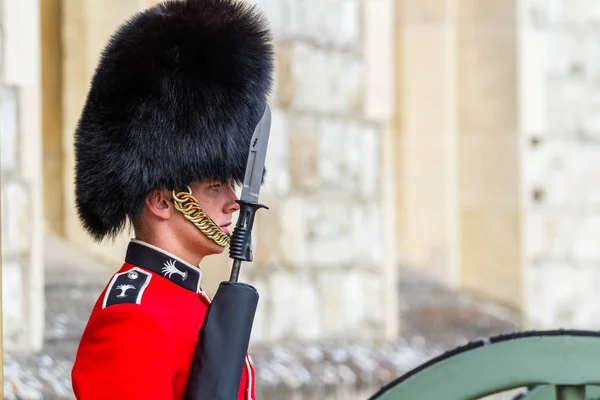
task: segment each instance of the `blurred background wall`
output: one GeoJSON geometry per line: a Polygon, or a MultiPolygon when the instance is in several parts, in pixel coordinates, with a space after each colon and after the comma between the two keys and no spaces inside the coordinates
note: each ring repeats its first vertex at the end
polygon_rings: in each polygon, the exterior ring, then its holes
{"type": "Polygon", "coordinates": [[[255,338],[274,340],[289,337],[316,339],[327,337],[352,337],[376,339],[391,339],[397,335],[397,305],[394,287],[395,275],[393,252],[394,226],[384,221],[393,219],[392,199],[394,183],[393,134],[393,9],[391,1],[362,2],[356,1],[272,1],[257,1],[272,22],[276,43],[277,64],[276,89],[271,100],[276,107],[273,128],[273,146],[269,150],[269,177],[265,189],[265,202],[273,207],[258,223],[257,260],[247,276],[261,287],[264,300],[255,338]]]}
{"type": "Polygon", "coordinates": [[[600,194],[597,183],[600,176],[600,115],[598,106],[600,99],[600,4],[593,1],[527,1],[521,3],[518,12],[522,24],[519,33],[519,107],[523,165],[522,170],[524,215],[523,294],[523,307],[529,323],[534,326],[572,326],[596,329],[600,326],[600,304],[596,288],[600,280],[600,222],[599,215],[600,194]]]}
{"type": "MultiPolygon", "coordinates": [[[[276,42],[276,85],[272,96],[273,126],[267,164],[269,175],[260,198],[271,208],[258,216],[255,237],[255,263],[245,265],[241,275],[262,293],[252,341],[271,344],[283,339],[320,340],[392,340],[407,326],[399,311],[412,300],[398,288],[401,269],[418,273],[441,285],[508,307],[521,316],[521,327],[597,327],[600,313],[595,287],[600,282],[596,177],[600,175],[599,118],[596,113],[600,92],[599,2],[590,0],[257,0],[270,19],[276,42]]],[[[102,277],[90,292],[96,296],[109,275],[121,265],[130,232],[113,243],[92,244],[78,224],[73,197],[73,133],[98,57],[110,34],[132,14],[158,2],[154,0],[0,0],[0,100],[4,334],[8,349],[39,350],[48,334],[48,283],[44,298],[44,282],[86,281],[85,265],[102,277]],[[53,264],[76,266],[59,274],[47,266],[53,264]]],[[[225,254],[203,264],[206,275],[203,286],[210,294],[227,275],[230,263],[225,254]]]]}
{"type": "Polygon", "coordinates": [[[43,189],[41,135],[42,135],[41,70],[39,6],[36,0],[12,1],[1,0],[0,5],[0,114],[0,172],[2,203],[2,267],[3,323],[4,339],[7,345],[19,351],[39,350],[43,344],[44,320],[44,282],[42,238],[45,230],[43,207],[43,189]]]}

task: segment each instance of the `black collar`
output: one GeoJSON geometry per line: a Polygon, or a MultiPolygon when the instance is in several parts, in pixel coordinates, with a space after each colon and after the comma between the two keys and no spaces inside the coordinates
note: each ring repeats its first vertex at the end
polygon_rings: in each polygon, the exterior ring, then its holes
{"type": "Polygon", "coordinates": [[[202,270],[189,264],[173,255],[159,248],[137,240],[133,240],[129,243],[126,255],[125,262],[151,271],[168,279],[178,285],[186,289],[199,293],[201,289],[200,285],[202,277],[202,270]]]}

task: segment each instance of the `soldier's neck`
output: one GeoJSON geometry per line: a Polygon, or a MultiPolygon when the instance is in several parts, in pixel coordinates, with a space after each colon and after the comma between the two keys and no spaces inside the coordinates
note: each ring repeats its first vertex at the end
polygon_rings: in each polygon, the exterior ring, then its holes
{"type": "Polygon", "coordinates": [[[140,232],[136,232],[136,239],[169,253],[184,261],[192,266],[197,267],[202,263],[203,256],[191,252],[184,248],[180,242],[174,240],[170,240],[170,236],[164,235],[148,235],[140,232]]]}

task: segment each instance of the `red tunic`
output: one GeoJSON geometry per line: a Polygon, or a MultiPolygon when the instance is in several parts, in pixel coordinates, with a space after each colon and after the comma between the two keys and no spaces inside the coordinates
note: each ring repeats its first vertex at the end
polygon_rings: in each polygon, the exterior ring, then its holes
{"type": "MultiPolygon", "coordinates": [[[[96,302],[80,342],[72,374],[73,389],[77,399],[88,400],[134,399],[139,400],[178,400],[183,399],[192,359],[195,351],[199,331],[211,300],[200,288],[201,270],[155,247],[134,240],[129,245],[125,264],[113,277],[96,302]]],[[[250,358],[246,357],[238,395],[239,400],[255,400],[254,371],[250,358]]]]}

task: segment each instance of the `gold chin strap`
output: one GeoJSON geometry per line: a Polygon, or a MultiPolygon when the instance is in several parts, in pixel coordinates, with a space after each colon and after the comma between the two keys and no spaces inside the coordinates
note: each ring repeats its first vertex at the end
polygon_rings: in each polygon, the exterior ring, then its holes
{"type": "Polygon", "coordinates": [[[183,214],[185,218],[192,222],[195,226],[209,238],[219,245],[225,247],[229,245],[230,239],[228,235],[218,226],[216,224],[205,212],[199,205],[196,198],[192,194],[191,188],[188,186],[186,191],[177,192],[173,191],[173,196],[175,208],[183,214]]]}

